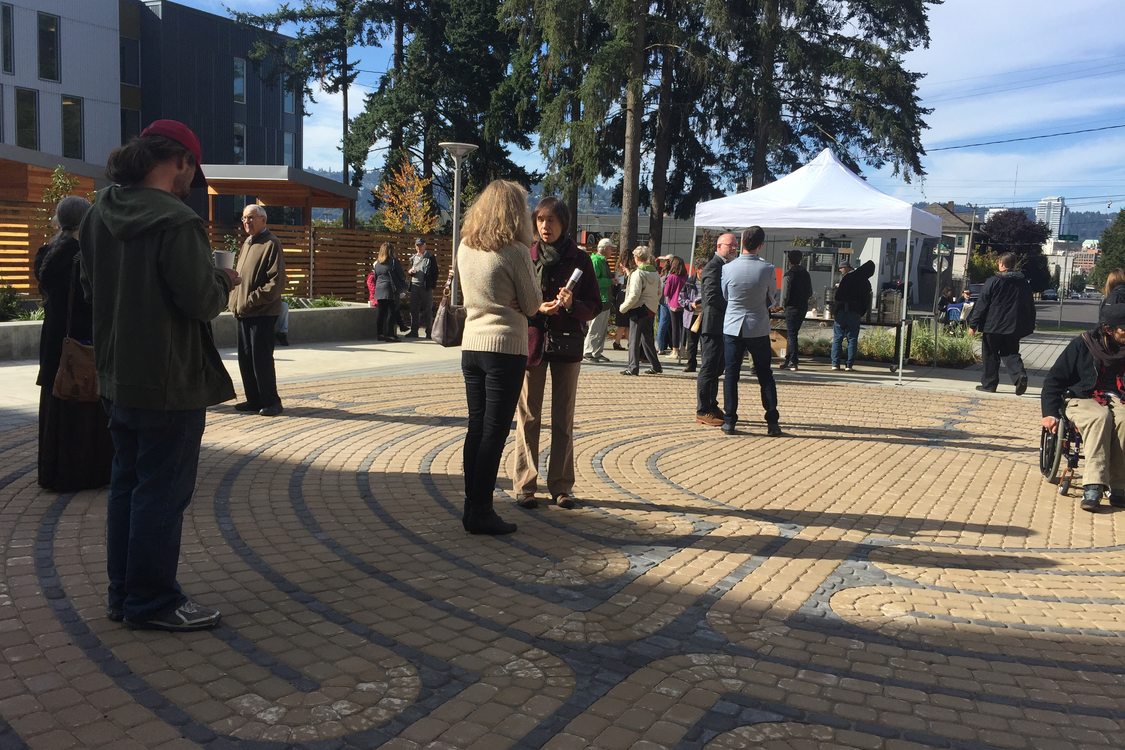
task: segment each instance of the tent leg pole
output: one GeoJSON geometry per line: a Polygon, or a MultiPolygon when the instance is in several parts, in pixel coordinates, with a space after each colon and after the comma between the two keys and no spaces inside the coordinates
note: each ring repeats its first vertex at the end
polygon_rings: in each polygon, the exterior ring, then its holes
{"type": "Polygon", "coordinates": [[[903,289],[902,312],[900,323],[900,340],[898,368],[896,385],[902,385],[902,374],[907,344],[906,331],[910,284],[912,237],[912,230],[908,229],[907,234],[903,289]]]}

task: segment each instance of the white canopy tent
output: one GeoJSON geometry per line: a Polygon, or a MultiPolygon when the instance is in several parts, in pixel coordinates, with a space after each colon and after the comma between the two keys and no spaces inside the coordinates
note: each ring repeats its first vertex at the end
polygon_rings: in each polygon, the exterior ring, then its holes
{"type": "MultiPolygon", "coordinates": [[[[907,234],[902,315],[899,329],[906,324],[913,236],[939,237],[941,233],[941,218],[914,207],[910,203],[888,195],[871,186],[842,163],[831,150],[826,148],[814,160],[777,181],[754,190],[698,204],[696,208],[695,227],[723,228],[730,229],[758,225],[771,234],[809,235],[814,233],[846,231],[872,235],[905,230],[907,234]]],[[[901,382],[903,354],[900,350],[899,377],[901,382]]]]}

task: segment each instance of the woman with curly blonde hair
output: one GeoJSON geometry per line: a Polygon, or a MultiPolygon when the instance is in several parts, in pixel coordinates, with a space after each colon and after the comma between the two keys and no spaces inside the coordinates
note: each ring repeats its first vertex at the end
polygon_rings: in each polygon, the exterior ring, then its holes
{"type": "Polygon", "coordinates": [[[465,380],[468,411],[468,427],[463,449],[465,499],[462,521],[465,530],[473,534],[506,534],[515,531],[517,525],[503,521],[494,511],[493,494],[503,449],[521,391],[528,354],[528,318],[538,313],[543,300],[528,246],[533,240],[533,227],[525,189],[517,183],[501,180],[490,183],[474,202],[465,217],[456,258],[456,270],[463,291],[466,315],[462,344],[462,369],[465,380]]]}

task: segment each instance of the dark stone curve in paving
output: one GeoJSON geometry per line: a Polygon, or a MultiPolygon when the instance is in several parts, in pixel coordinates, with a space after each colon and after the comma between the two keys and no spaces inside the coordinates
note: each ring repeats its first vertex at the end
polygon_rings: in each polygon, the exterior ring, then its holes
{"type": "Polygon", "coordinates": [[[999,745],[961,740],[933,733],[886,726],[868,721],[850,721],[831,714],[808,711],[781,703],[758,700],[738,693],[729,693],[721,696],[719,700],[686,734],[683,742],[677,744],[677,750],[693,750],[704,747],[719,735],[742,726],[751,726],[755,724],[789,722],[851,731],[885,739],[900,739],[930,747],[954,750],[1003,750],[999,745]]]}
{"type": "MultiPolygon", "coordinates": [[[[250,566],[281,590],[327,619],[355,634],[421,663],[422,691],[418,699],[383,726],[357,732],[341,740],[364,746],[389,740],[415,721],[451,699],[473,681],[468,672],[444,663],[424,653],[381,635],[354,621],[303,592],[271,568],[238,537],[229,514],[229,490],[234,476],[256,454],[252,453],[223,477],[215,499],[216,512],[224,536],[250,566]]],[[[208,727],[195,721],[147,681],[133,673],[125,663],[117,659],[85,623],[65,598],[65,593],[58,588],[53,557],[53,541],[60,517],[73,496],[72,492],[59,497],[42,518],[37,536],[35,566],[46,595],[53,600],[55,615],[75,644],[108,676],[138,702],[188,740],[213,746],[215,740],[225,740],[240,748],[269,748],[290,746],[284,743],[219,736],[208,727]]],[[[314,743],[308,746],[336,746],[340,741],[333,740],[326,743],[314,743]]]]}

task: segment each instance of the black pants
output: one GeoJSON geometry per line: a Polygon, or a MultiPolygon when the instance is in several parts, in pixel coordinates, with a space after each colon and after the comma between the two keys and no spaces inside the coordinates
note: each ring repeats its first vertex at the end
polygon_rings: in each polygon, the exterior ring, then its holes
{"type": "Polygon", "coordinates": [[[718,393],[718,379],[724,369],[725,357],[725,347],[722,334],[700,333],[700,355],[702,359],[697,380],[697,415],[713,414],[722,415],[717,403],[718,393]]]}
{"type": "Polygon", "coordinates": [[[468,427],[463,449],[463,465],[465,496],[470,514],[486,514],[493,506],[493,495],[504,445],[508,436],[523,384],[527,356],[473,351],[462,351],[462,369],[465,381],[468,412],[468,427]]]}
{"type": "Polygon", "coordinates": [[[662,367],[660,363],[653,335],[653,316],[647,313],[647,307],[644,312],[634,315],[629,329],[628,348],[629,356],[627,369],[635,374],[639,372],[639,369],[642,353],[649,363],[651,369],[655,372],[662,372],[662,367]]]}
{"type": "Polygon", "coordinates": [[[982,350],[983,368],[982,383],[984,387],[995,389],[999,382],[999,367],[1002,358],[1014,384],[1022,378],[1027,376],[1019,349],[1020,343],[1019,337],[1014,334],[1000,334],[982,333],[982,350]]]}
{"type": "Polygon", "coordinates": [[[277,316],[259,316],[255,317],[238,318],[238,362],[247,402],[258,408],[269,407],[281,403],[277,391],[275,369],[273,357],[275,342],[274,334],[277,316]]]}
{"type": "Polygon", "coordinates": [[[700,334],[689,329],[685,328],[682,333],[683,340],[686,351],[686,367],[692,369],[698,368],[698,355],[700,334]]]}
{"type": "Polygon", "coordinates": [[[786,308],[785,313],[785,321],[787,329],[787,346],[786,351],[785,364],[798,365],[798,334],[808,309],[794,308],[786,308]]]}
{"type": "Polygon", "coordinates": [[[428,338],[432,334],[433,302],[433,291],[419,284],[412,284],[410,288],[410,303],[411,333],[417,335],[419,330],[424,330],[428,338]]]}
{"type": "Polygon", "coordinates": [[[378,336],[388,338],[396,338],[397,312],[397,300],[393,299],[379,299],[377,307],[378,314],[377,319],[378,336]]]}
{"type": "Polygon", "coordinates": [[[769,424],[777,424],[779,420],[777,389],[771,365],[772,354],[768,336],[748,337],[724,335],[726,365],[724,385],[724,418],[727,424],[733,426],[737,423],[738,390],[741,367],[745,353],[749,352],[760,388],[762,405],[765,411],[765,421],[769,424]]]}

